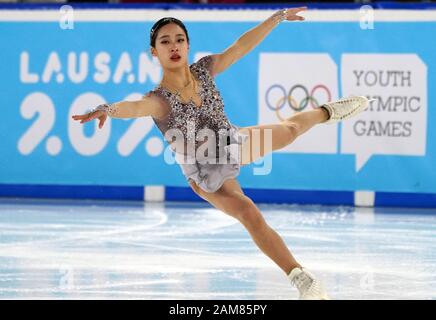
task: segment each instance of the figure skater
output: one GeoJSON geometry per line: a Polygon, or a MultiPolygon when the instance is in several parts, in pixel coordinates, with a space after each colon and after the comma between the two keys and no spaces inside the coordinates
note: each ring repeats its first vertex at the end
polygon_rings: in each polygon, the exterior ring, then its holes
{"type": "MultiPolygon", "coordinates": [[[[94,119],[99,119],[99,129],[103,126],[108,116],[112,118],[134,118],[150,116],[170,145],[174,142],[166,134],[169,130],[176,129],[182,132],[186,141],[194,144],[196,150],[200,145],[191,132],[198,133],[199,129],[207,128],[216,133],[226,130],[227,134],[224,156],[232,158],[229,152],[231,146],[238,146],[239,150],[238,162],[226,163],[208,163],[201,159],[195,158],[193,162],[179,160],[182,171],[194,192],[213,206],[241,222],[259,248],[285,272],[291,284],[298,289],[300,299],[329,299],[324,286],[313,274],[299,264],[288,249],[281,237],[267,224],[260,211],[251,199],[245,195],[236,178],[239,174],[241,166],[251,163],[271,152],[285,147],[315,125],[323,123],[334,123],[351,117],[367,108],[369,103],[365,97],[352,97],[328,103],[309,111],[299,112],[279,123],[246,127],[239,127],[230,123],[224,111],[223,101],[213,77],[224,71],[254,48],[282,21],[301,21],[305,18],[297,14],[307,9],[305,6],[278,11],[261,23],[248,31],[222,53],[205,56],[195,63],[188,65],[189,45],[189,37],[186,27],[180,20],[170,17],[160,19],[152,27],[150,33],[151,54],[159,60],[163,70],[163,76],[159,85],[136,101],[124,101],[102,104],[85,114],[72,116],[73,119],[85,123],[94,119]],[[249,151],[254,130],[260,132],[260,145],[258,154],[249,151]],[[272,133],[271,150],[266,150],[264,146],[264,133],[267,129],[272,133]]],[[[214,158],[222,157],[222,153],[217,154],[211,153],[214,158]]],[[[178,155],[189,156],[187,152],[179,153],[175,150],[178,155]]]]}

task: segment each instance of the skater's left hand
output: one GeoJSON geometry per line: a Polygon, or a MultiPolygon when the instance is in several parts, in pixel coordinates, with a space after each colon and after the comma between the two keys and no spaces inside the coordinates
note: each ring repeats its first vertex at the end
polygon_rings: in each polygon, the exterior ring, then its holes
{"type": "Polygon", "coordinates": [[[285,10],[285,15],[284,20],[291,21],[301,21],[305,20],[305,18],[297,14],[303,11],[307,10],[307,7],[298,7],[296,8],[289,8],[285,10]]]}

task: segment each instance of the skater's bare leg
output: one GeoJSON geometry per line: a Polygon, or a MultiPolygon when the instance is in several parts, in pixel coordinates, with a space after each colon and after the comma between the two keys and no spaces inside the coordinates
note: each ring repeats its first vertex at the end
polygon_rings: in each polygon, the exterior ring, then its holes
{"type": "Polygon", "coordinates": [[[249,233],[258,247],[270,258],[287,274],[296,267],[301,267],[299,263],[294,258],[281,237],[267,224],[260,211],[251,199],[245,195],[236,179],[230,179],[225,181],[222,187],[217,191],[213,193],[206,192],[200,188],[191,180],[190,184],[193,190],[202,198],[218,209],[237,219],[242,223],[249,233]]]}
{"type": "Polygon", "coordinates": [[[260,125],[240,128],[240,133],[249,135],[249,137],[242,147],[241,160],[241,164],[245,165],[255,161],[260,158],[269,153],[280,149],[292,143],[296,138],[304,133],[317,124],[325,122],[329,117],[328,111],[323,108],[318,108],[316,109],[297,113],[283,121],[279,123],[275,124],[260,125]],[[270,150],[267,150],[267,144],[264,140],[271,136],[270,150]],[[264,130],[270,130],[271,135],[266,134],[264,130]],[[253,131],[257,131],[256,138],[254,138],[253,131]]]}

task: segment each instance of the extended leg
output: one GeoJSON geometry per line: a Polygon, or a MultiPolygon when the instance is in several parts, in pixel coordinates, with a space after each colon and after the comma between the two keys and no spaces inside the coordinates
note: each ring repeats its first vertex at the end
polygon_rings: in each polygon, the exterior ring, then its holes
{"type": "Polygon", "coordinates": [[[301,267],[292,255],[281,237],[267,224],[260,211],[250,198],[244,195],[237,180],[233,179],[228,179],[216,193],[208,193],[199,188],[194,182],[191,182],[191,187],[198,195],[218,209],[239,220],[247,230],[258,247],[282,269],[287,274],[296,267],[301,267]]]}
{"type": "Polygon", "coordinates": [[[241,149],[241,164],[244,165],[253,162],[271,152],[281,149],[293,142],[296,138],[304,133],[317,124],[325,122],[328,119],[329,115],[326,109],[322,108],[318,108],[316,109],[297,113],[283,121],[277,124],[263,125],[244,127],[240,129],[241,133],[249,135],[250,138],[245,142],[241,149]],[[264,140],[269,138],[271,136],[271,148],[268,150],[266,141],[264,140]],[[271,134],[270,135],[265,131],[269,130],[271,134]]]}
{"type": "Polygon", "coordinates": [[[192,189],[201,197],[210,203],[215,207],[237,219],[242,223],[249,233],[258,247],[284,271],[291,282],[300,291],[300,299],[329,299],[320,281],[304,268],[296,261],[280,236],[272,228],[268,226],[258,209],[251,199],[244,195],[242,190],[236,179],[228,179],[219,190],[213,193],[208,193],[199,188],[192,180],[190,183],[192,189]]]}
{"type": "Polygon", "coordinates": [[[366,110],[370,102],[375,99],[368,100],[365,96],[356,96],[329,102],[314,110],[301,112],[297,113],[291,117],[277,124],[269,125],[263,125],[241,128],[240,132],[246,134],[250,137],[241,147],[241,164],[244,165],[255,161],[270,152],[280,149],[293,142],[299,136],[317,124],[325,122],[331,124],[348,119],[366,110]],[[271,139],[271,144],[265,143],[265,139],[271,139]]]}

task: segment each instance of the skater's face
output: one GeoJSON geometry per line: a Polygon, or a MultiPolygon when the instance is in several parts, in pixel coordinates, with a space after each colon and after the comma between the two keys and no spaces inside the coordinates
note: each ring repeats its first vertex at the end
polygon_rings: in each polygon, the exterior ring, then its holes
{"type": "Polygon", "coordinates": [[[174,23],[169,23],[159,29],[156,39],[155,46],[151,48],[152,55],[157,57],[163,68],[173,69],[187,64],[188,58],[189,44],[185,32],[181,27],[174,23]]]}

